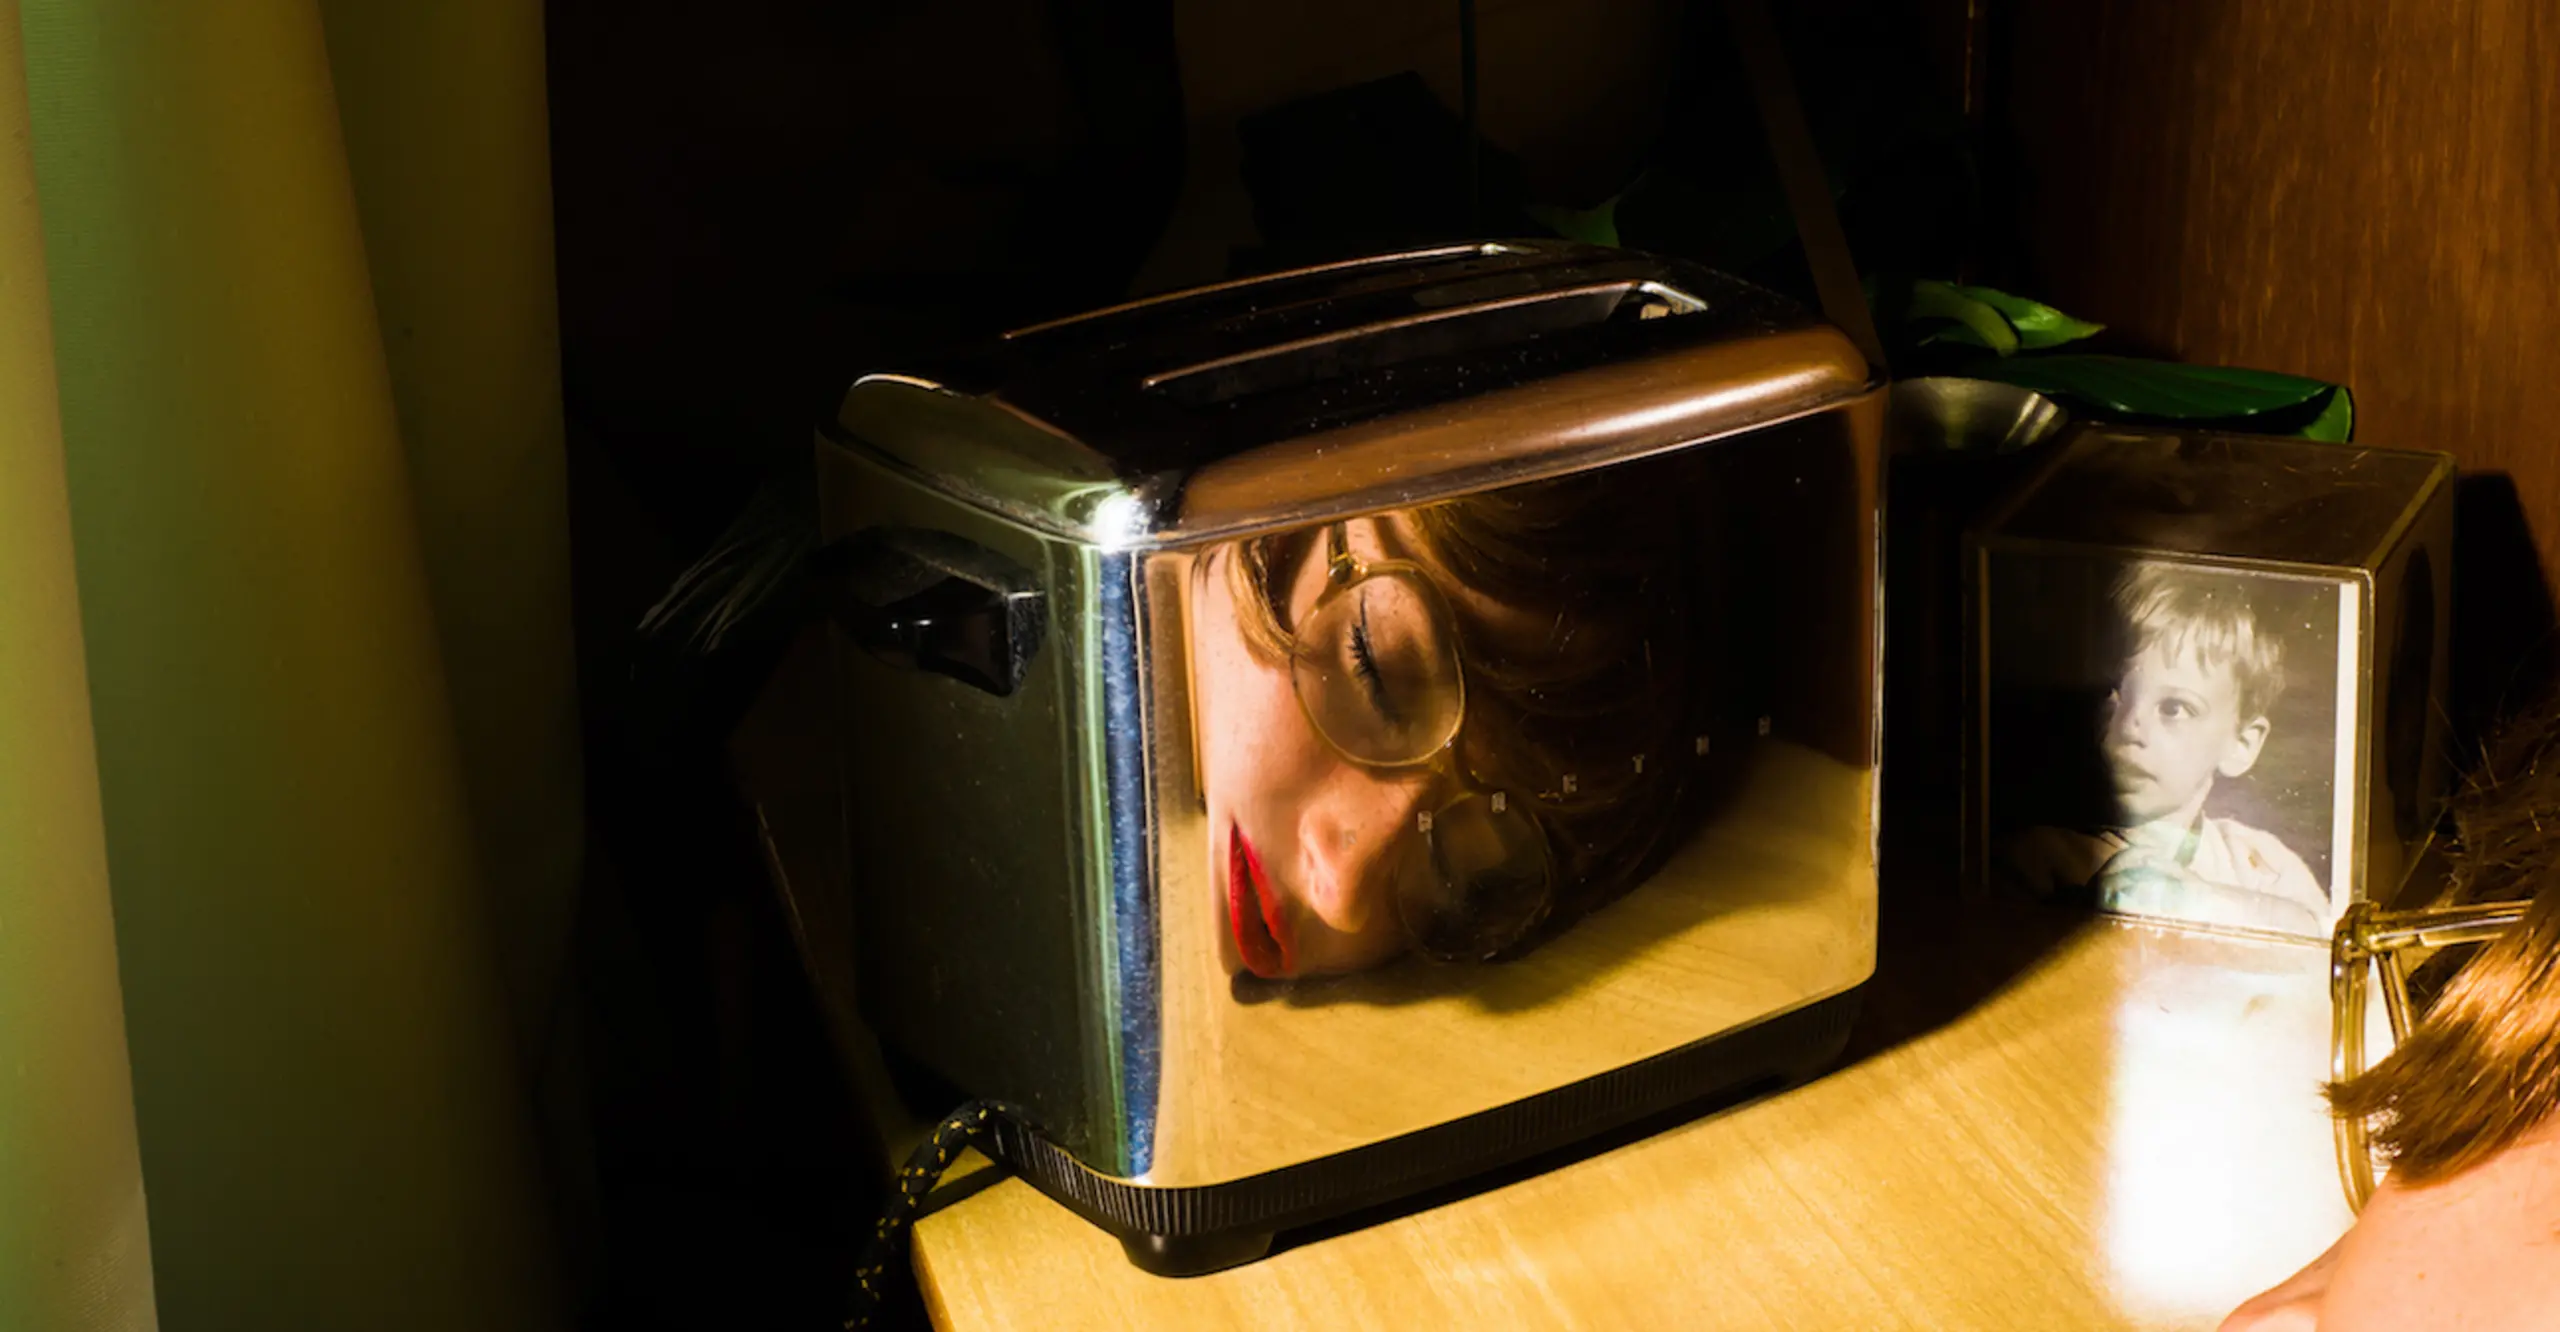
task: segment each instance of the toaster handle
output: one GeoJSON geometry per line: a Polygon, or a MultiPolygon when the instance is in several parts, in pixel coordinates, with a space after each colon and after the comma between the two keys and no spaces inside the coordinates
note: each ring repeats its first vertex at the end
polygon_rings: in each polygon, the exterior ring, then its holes
{"type": "Polygon", "coordinates": [[[944,675],[1000,697],[1019,689],[1046,635],[1046,601],[1030,571],[1001,555],[951,533],[931,529],[873,527],[846,536],[819,551],[819,570],[830,617],[843,633],[876,657],[900,666],[944,675]]]}

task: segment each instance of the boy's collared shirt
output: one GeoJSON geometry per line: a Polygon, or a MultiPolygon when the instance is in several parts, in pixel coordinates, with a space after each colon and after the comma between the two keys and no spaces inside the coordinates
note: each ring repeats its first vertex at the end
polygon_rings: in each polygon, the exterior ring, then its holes
{"type": "Polygon", "coordinates": [[[2046,826],[2025,830],[2010,841],[2002,858],[2007,873],[2037,896],[2083,888],[2095,891],[2096,904],[2107,909],[2219,925],[2319,936],[2334,926],[2338,911],[2305,862],[2276,836],[2233,819],[2202,817],[2187,827],[2155,824],[2136,829],[2092,831],[2046,826]]]}
{"type": "Polygon", "coordinates": [[[2233,819],[2205,817],[2199,820],[2194,853],[2186,865],[2203,880],[2280,898],[2307,909],[2324,930],[2334,925],[2338,913],[2302,858],[2273,835],[2233,819]]]}

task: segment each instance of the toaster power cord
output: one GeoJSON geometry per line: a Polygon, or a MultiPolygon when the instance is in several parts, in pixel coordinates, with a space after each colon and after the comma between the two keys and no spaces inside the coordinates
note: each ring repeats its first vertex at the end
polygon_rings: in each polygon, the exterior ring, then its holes
{"type": "Polygon", "coordinates": [[[991,1098],[969,1101],[940,1121],[900,1168],[855,1267],[850,1310],[842,1325],[846,1332],[861,1332],[872,1327],[882,1308],[892,1267],[899,1259],[928,1196],[962,1151],[975,1146],[992,1157],[989,1140],[1000,1121],[1027,1122],[1024,1110],[1010,1103],[991,1098]]]}

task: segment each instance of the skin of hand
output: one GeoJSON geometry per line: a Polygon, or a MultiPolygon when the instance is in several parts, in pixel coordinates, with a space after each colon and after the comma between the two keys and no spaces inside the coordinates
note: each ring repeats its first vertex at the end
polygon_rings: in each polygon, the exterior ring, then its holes
{"type": "Polygon", "coordinates": [[[2094,878],[2100,904],[2111,909],[2194,918],[2215,889],[2173,858],[2146,844],[2129,843],[2120,832],[2109,832],[2105,840],[2117,849],[2094,878]]]}
{"type": "Polygon", "coordinates": [[[1995,861],[1994,870],[2009,888],[2040,898],[2090,883],[2098,874],[2106,859],[2122,848],[2122,838],[2112,832],[2094,837],[2058,828],[2036,826],[2012,838],[1995,861]]]}
{"type": "Polygon", "coordinates": [[[2560,1326],[2560,1123],[2548,1121],[2510,1147],[2459,1175],[2421,1187],[2403,1187],[2386,1178],[2347,1235],[2293,1277],[2239,1307],[2222,1325],[2222,1332],[2369,1332],[2455,1328],[2468,1332],[2525,1332],[2560,1326]]]}

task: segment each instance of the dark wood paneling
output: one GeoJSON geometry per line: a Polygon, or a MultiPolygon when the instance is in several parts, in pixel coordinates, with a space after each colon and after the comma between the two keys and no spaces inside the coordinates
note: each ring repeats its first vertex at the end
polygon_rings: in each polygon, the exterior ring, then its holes
{"type": "MultiPolygon", "coordinates": [[[[1453,111],[1462,104],[1457,0],[1310,0],[1287,6],[1244,0],[1172,0],[1190,148],[1183,194],[1171,223],[1135,284],[1140,293],[1226,278],[1232,250],[1257,242],[1252,206],[1240,180],[1237,120],[1296,99],[1412,70],[1453,111]]],[[[1653,144],[1673,72],[1683,0],[1479,0],[1479,128],[1488,141],[1517,158],[1530,188],[1542,199],[1579,206],[1597,203],[1625,185],[1653,144]]]]}
{"type": "Polygon", "coordinates": [[[2012,0],[2003,16],[2005,90],[1996,114],[2017,152],[2023,280],[2064,307],[2107,322],[2133,342],[2189,360],[2249,365],[2343,380],[2356,390],[2363,441],[2452,451],[2468,470],[2509,473],[2547,572],[2560,554],[2560,462],[2550,412],[2560,361],[2560,11],[2548,0],[2012,0]]]}

